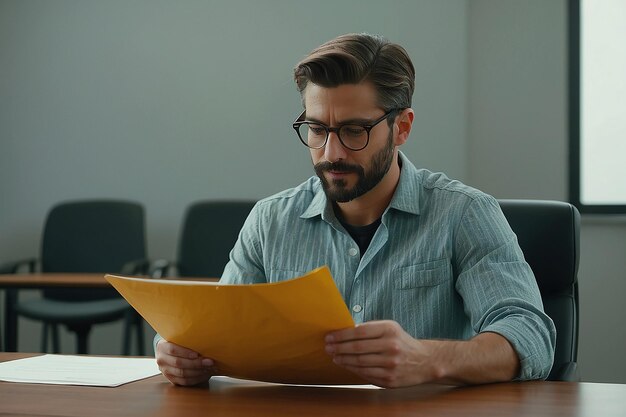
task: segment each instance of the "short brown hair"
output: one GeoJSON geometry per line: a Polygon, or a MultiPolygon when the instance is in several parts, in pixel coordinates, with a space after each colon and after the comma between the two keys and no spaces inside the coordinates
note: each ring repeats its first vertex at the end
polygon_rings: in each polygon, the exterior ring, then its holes
{"type": "Polygon", "coordinates": [[[313,50],[307,57],[297,64],[294,70],[294,78],[302,97],[308,82],[327,88],[332,88],[344,84],[357,84],[368,80],[375,86],[377,93],[378,105],[385,110],[401,109],[410,107],[414,88],[415,71],[412,62],[405,49],[399,45],[392,43],[380,36],[363,33],[343,35],[329,41],[313,50]]]}

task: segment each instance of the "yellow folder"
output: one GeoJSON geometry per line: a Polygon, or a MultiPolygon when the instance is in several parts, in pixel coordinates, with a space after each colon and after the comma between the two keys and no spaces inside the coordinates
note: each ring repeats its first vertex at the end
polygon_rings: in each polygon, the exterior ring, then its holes
{"type": "Polygon", "coordinates": [[[354,374],[334,364],[324,350],[324,336],[331,331],[355,326],[352,318],[337,288],[327,267],[320,267],[303,276],[278,283],[231,285],[209,282],[131,278],[109,275],[105,277],[117,290],[164,339],[191,349],[215,360],[220,374],[232,377],[273,382],[303,384],[361,384],[366,383],[354,374]]]}

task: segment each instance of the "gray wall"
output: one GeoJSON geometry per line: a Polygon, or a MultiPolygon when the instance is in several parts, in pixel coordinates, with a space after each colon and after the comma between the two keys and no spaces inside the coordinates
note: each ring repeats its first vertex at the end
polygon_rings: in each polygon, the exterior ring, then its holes
{"type": "MultiPolygon", "coordinates": [[[[102,197],[135,199],[147,208],[148,245],[151,258],[173,258],[183,211],[194,200],[217,198],[260,198],[297,184],[313,174],[309,156],[290,126],[301,110],[300,98],[292,80],[292,67],[314,47],[342,33],[364,31],[382,34],[404,45],[417,63],[416,128],[404,151],[417,162],[462,178],[466,171],[465,145],[466,5],[464,1],[407,1],[377,2],[321,0],[312,7],[310,1],[233,1],[64,1],[0,0],[0,262],[36,255],[45,216],[50,207],[61,200],[102,197]]],[[[119,353],[120,325],[100,326],[92,334],[93,353],[119,353]]],[[[39,348],[39,325],[21,318],[19,349],[32,352],[39,348]]],[[[73,351],[73,338],[62,339],[63,350],[73,351]]]]}
{"type": "Polygon", "coordinates": [[[196,199],[239,197],[259,198],[297,184],[312,174],[309,156],[290,126],[301,110],[300,98],[292,81],[292,66],[315,46],[339,34],[352,31],[380,33],[407,46],[418,65],[417,128],[405,151],[414,159],[463,178],[465,174],[465,2],[413,1],[375,2],[363,8],[363,1],[319,1],[315,7],[304,1],[104,1],[4,1],[0,2],[0,185],[2,194],[0,224],[0,259],[35,254],[45,214],[52,204],[65,199],[100,197],[132,198],[145,204],[148,210],[149,248],[152,257],[173,257],[180,220],[185,207],[196,199]]]}
{"type": "MultiPolygon", "coordinates": [[[[65,199],[100,197],[133,198],[147,206],[150,257],[173,258],[182,214],[189,202],[209,198],[259,198],[298,183],[312,174],[308,154],[291,131],[290,123],[300,110],[299,98],[291,80],[291,67],[314,46],[343,32],[360,31],[379,33],[406,46],[417,67],[416,124],[404,151],[419,165],[445,172],[500,197],[567,199],[567,164],[565,34],[565,0],[450,0],[370,2],[356,1],[318,1],[314,9],[305,1],[105,1],[36,1],[0,0],[0,261],[36,255],[45,214],[52,204],[65,199]]],[[[618,322],[625,312],[618,298],[624,291],[626,221],[584,218],[582,235],[580,364],[584,380],[626,382],[625,361],[620,356],[626,345],[625,327],[618,322]]],[[[119,324],[97,327],[92,336],[93,353],[119,353],[119,324]]],[[[38,325],[21,319],[20,350],[38,350],[38,325]]],[[[74,340],[64,335],[63,348],[71,353],[74,340]]]]}
{"type": "MultiPolygon", "coordinates": [[[[566,44],[566,0],[472,0],[468,9],[468,130],[467,138],[468,160],[468,178],[471,183],[499,198],[529,198],[566,200],[568,175],[566,44]]],[[[582,379],[587,381],[626,382],[626,360],[622,357],[626,347],[626,327],[623,322],[626,315],[626,304],[623,300],[626,288],[626,217],[605,217],[582,216],[580,275],[580,325],[579,362],[582,379]]]]}

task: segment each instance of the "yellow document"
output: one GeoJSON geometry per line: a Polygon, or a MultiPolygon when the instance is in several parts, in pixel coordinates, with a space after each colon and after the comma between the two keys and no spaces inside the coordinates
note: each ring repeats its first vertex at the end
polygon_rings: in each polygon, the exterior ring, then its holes
{"type": "Polygon", "coordinates": [[[365,382],[354,374],[334,364],[324,350],[324,335],[331,331],[355,326],[352,318],[337,288],[327,267],[320,267],[301,277],[277,283],[241,285],[227,285],[214,282],[144,279],[122,277],[107,275],[106,278],[117,290],[164,339],[189,348],[215,360],[220,373],[227,376],[271,382],[305,384],[357,384],[365,382]]]}

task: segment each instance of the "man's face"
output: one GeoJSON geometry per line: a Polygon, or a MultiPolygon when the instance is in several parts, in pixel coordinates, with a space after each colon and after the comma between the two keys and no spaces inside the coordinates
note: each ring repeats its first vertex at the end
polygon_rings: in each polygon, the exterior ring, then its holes
{"type": "MultiPolygon", "coordinates": [[[[344,147],[335,133],[331,133],[325,147],[320,149],[310,149],[315,171],[320,179],[327,196],[331,201],[344,203],[358,198],[376,187],[387,173],[394,159],[394,148],[393,132],[385,119],[370,131],[370,139],[366,148],[358,151],[353,151],[344,147]]],[[[376,95],[374,87],[368,83],[348,84],[333,88],[325,88],[312,84],[307,85],[304,96],[306,109],[306,120],[316,121],[332,128],[346,123],[369,124],[383,115],[385,111],[376,105],[376,95]]]]}

